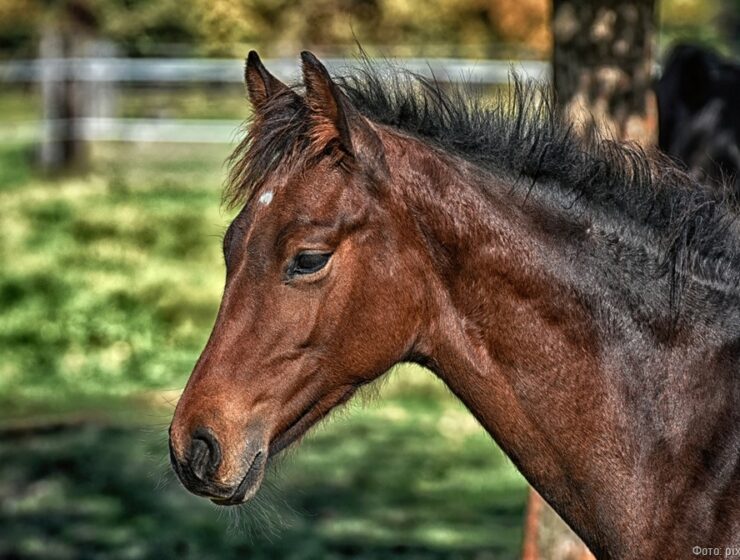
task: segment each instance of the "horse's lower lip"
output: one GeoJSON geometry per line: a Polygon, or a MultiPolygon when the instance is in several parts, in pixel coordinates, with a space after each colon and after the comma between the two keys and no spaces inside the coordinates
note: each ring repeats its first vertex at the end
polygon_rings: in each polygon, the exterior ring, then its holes
{"type": "Polygon", "coordinates": [[[265,466],[266,461],[264,457],[264,452],[260,450],[255,454],[249,467],[243,478],[232,495],[225,498],[214,497],[210,500],[216,504],[222,506],[226,506],[237,505],[243,503],[248,492],[258,484],[265,466]]]}

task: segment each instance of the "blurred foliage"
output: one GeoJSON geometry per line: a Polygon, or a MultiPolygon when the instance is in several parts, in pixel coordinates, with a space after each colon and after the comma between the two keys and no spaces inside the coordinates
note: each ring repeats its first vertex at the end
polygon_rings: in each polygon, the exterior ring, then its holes
{"type": "Polygon", "coordinates": [[[198,0],[196,4],[200,13],[202,45],[209,53],[240,54],[245,43],[254,44],[274,53],[293,54],[296,45],[329,49],[334,45],[352,45],[355,38],[363,44],[389,46],[398,55],[423,54],[427,56],[441,55],[491,56],[504,43],[515,44],[541,54],[549,49],[548,0],[385,0],[301,0],[294,2],[267,0],[198,0]]]}
{"type": "Polygon", "coordinates": [[[176,52],[186,45],[195,53],[219,56],[242,56],[248,46],[257,46],[269,55],[294,55],[297,47],[330,50],[354,49],[355,36],[363,45],[385,45],[396,54],[492,56],[506,45],[530,55],[544,55],[549,49],[549,0],[189,0],[0,0],[0,45],[27,51],[33,47],[33,40],[46,22],[81,18],[98,26],[101,34],[121,44],[126,52],[137,54],[176,52]]]}
{"type": "Polygon", "coordinates": [[[0,44],[8,53],[32,57],[36,52],[36,42],[45,25],[73,27],[76,33],[80,28],[111,39],[120,45],[127,54],[155,53],[161,49],[173,51],[177,55],[177,49],[190,49],[196,42],[197,28],[187,1],[170,0],[0,0],[0,44]]]}
{"type": "Polygon", "coordinates": [[[665,50],[670,48],[672,44],[681,41],[699,42],[719,49],[727,53],[734,51],[740,53],[740,38],[738,34],[740,22],[740,0],[659,0],[659,16],[661,33],[659,37],[659,50],[665,50]]]}
{"type": "MultiPolygon", "coordinates": [[[[124,52],[135,55],[180,54],[219,56],[242,56],[248,48],[256,47],[269,56],[294,56],[298,49],[313,48],[326,54],[355,51],[355,39],[372,50],[380,46],[382,54],[400,56],[547,56],[550,48],[550,0],[154,0],[0,0],[0,47],[8,53],[32,55],[39,30],[45,23],[73,18],[85,20],[87,25],[100,28],[98,33],[119,43],[124,52]]],[[[733,46],[740,24],[740,0],[662,0],[659,5],[664,45],[678,38],[700,40],[726,49],[733,46]]]]}

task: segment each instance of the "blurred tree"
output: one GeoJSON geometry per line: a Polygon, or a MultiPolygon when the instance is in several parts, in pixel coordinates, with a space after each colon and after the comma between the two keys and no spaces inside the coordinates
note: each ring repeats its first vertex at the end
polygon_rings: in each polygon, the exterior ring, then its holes
{"type": "Polygon", "coordinates": [[[654,59],[654,39],[656,28],[656,0],[554,0],[553,21],[553,74],[555,93],[575,127],[586,136],[598,128],[615,138],[651,143],[655,141],[657,130],[657,107],[652,87],[652,71],[654,59]]]}

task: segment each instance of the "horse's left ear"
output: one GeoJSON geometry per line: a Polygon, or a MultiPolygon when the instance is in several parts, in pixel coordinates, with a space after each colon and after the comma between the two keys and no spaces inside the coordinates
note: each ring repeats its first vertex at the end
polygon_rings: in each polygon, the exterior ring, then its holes
{"type": "Polygon", "coordinates": [[[303,76],[306,89],[306,101],[312,116],[312,134],[314,141],[325,147],[335,144],[348,156],[356,161],[363,169],[376,179],[385,179],[389,173],[381,140],[375,131],[331,78],[325,66],[309,51],[301,52],[303,76]]]}
{"type": "Polygon", "coordinates": [[[256,51],[250,51],[245,63],[244,78],[249,99],[252,105],[256,110],[260,110],[270,98],[280,93],[290,92],[289,88],[282,82],[273,76],[265,67],[256,51]]]}

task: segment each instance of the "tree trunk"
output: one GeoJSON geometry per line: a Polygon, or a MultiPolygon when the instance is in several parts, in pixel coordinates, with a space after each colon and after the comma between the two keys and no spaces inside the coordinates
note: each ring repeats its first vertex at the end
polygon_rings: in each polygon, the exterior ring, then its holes
{"type": "Polygon", "coordinates": [[[557,98],[578,131],[587,137],[600,128],[601,133],[616,139],[629,139],[646,144],[654,144],[657,131],[657,107],[652,88],[653,42],[656,20],[655,0],[553,0],[553,71],[554,87],[557,98]]]}
{"type": "MultiPolygon", "coordinates": [[[[646,145],[654,144],[657,138],[657,104],[652,89],[653,43],[656,20],[655,0],[553,0],[553,82],[557,99],[575,130],[585,138],[590,138],[597,134],[619,140],[630,140],[646,145]]],[[[585,560],[594,558],[585,545],[535,491],[530,490],[523,549],[523,560],[585,560]]]]}
{"type": "Polygon", "coordinates": [[[90,54],[89,47],[97,31],[98,23],[87,5],[88,0],[64,0],[57,4],[56,10],[50,11],[43,29],[39,47],[41,70],[40,86],[43,103],[43,129],[38,161],[45,172],[52,173],[83,169],[87,162],[87,148],[82,137],[81,118],[87,115],[90,102],[89,80],[79,81],[76,62],[90,54]]]}
{"type": "Polygon", "coordinates": [[[75,81],[68,63],[77,53],[74,47],[75,38],[62,30],[60,26],[48,24],[44,27],[40,44],[41,77],[40,84],[43,107],[43,124],[42,139],[39,151],[40,165],[45,172],[50,173],[83,168],[86,160],[86,151],[77,129],[82,104],[80,84],[75,81]]]}
{"type": "Polygon", "coordinates": [[[540,496],[535,490],[530,489],[525,524],[522,560],[595,560],[587,547],[558,515],[540,496]]]}

